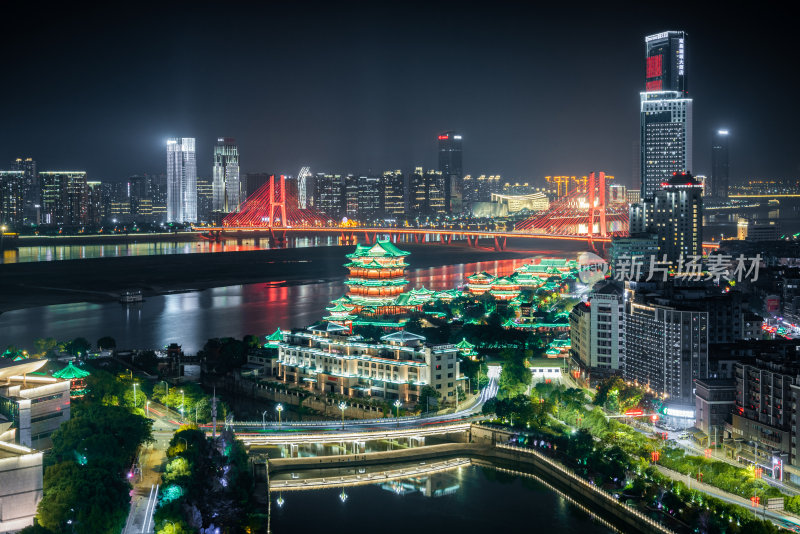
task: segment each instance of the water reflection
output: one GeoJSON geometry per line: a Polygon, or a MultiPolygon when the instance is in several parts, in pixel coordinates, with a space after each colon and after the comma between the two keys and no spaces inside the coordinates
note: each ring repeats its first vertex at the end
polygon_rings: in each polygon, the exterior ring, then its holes
{"type": "Polygon", "coordinates": [[[587,534],[615,532],[616,528],[583,506],[543,481],[520,474],[501,472],[488,464],[480,467],[466,459],[466,463],[450,469],[364,485],[349,485],[302,491],[281,490],[270,492],[272,532],[280,533],[321,529],[328,533],[350,532],[359,527],[384,533],[481,531],[508,532],[536,531],[543,532],[580,532],[587,534]],[[308,514],[313,509],[313,520],[308,514]]]}
{"type": "MultiPolygon", "coordinates": [[[[162,347],[174,342],[180,344],[188,354],[196,353],[207,339],[214,337],[242,337],[249,334],[259,335],[271,333],[277,328],[301,328],[320,320],[329,302],[347,292],[343,282],[346,271],[342,268],[331,274],[337,278],[332,281],[292,285],[278,282],[231,286],[148,297],[145,302],[132,308],[115,303],[100,304],[78,303],[47,306],[7,312],[0,315],[0,329],[3,333],[3,342],[30,349],[35,338],[51,337],[61,340],[85,337],[93,343],[99,338],[107,335],[115,338],[118,347],[147,349],[162,347]]],[[[434,290],[450,289],[464,282],[464,277],[477,271],[485,271],[498,276],[508,275],[528,260],[509,259],[413,270],[408,271],[409,289],[424,287],[434,290]]],[[[550,251],[540,255],[552,255],[550,251]]]]}

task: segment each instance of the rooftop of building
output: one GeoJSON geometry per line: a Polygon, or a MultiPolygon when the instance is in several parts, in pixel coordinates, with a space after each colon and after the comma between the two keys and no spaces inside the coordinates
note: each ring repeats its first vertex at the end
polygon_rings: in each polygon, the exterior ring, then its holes
{"type": "Polygon", "coordinates": [[[410,253],[401,250],[389,241],[382,241],[378,240],[375,244],[370,246],[357,244],[356,249],[352,254],[347,255],[348,258],[364,257],[401,257],[408,256],[410,253]]]}
{"type": "Polygon", "coordinates": [[[698,378],[696,380],[696,384],[707,389],[727,389],[736,386],[736,379],[714,378],[703,378],[705,379],[698,378]]]}
{"type": "Polygon", "coordinates": [[[600,295],[608,295],[621,296],[623,292],[622,288],[617,284],[611,281],[606,282],[601,282],[596,285],[592,292],[593,294],[600,295]]]}
{"type": "Polygon", "coordinates": [[[5,359],[0,359],[0,380],[9,380],[13,377],[23,376],[38,371],[45,366],[48,360],[44,359],[25,359],[16,361],[7,358],[5,359]]]}

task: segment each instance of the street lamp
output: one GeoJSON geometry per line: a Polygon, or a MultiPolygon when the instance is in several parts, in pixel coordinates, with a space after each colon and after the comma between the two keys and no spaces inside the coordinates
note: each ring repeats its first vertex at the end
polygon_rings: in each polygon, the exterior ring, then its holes
{"type": "Polygon", "coordinates": [[[267,410],[266,410],[262,412],[262,429],[265,428],[265,416],[267,412],[267,410]]]}
{"type": "Polygon", "coordinates": [[[146,401],[146,412],[148,418],[149,416],[149,410],[150,400],[146,401]]]}
{"type": "Polygon", "coordinates": [[[396,409],[397,426],[399,427],[399,408],[401,405],[402,404],[400,400],[398,399],[394,401],[394,405],[396,409]]]}
{"type": "Polygon", "coordinates": [[[280,427],[281,425],[281,412],[282,412],[284,408],[282,404],[278,404],[276,407],[276,411],[278,412],[279,424],[280,427]]]}
{"type": "Polygon", "coordinates": [[[180,408],[181,417],[183,420],[184,414],[184,405],[185,399],[184,392],[181,388],[180,392],[182,396],[181,409],[180,408]]]}
{"type": "Polygon", "coordinates": [[[342,428],[344,431],[344,412],[347,406],[345,402],[343,401],[339,403],[338,406],[342,413],[342,428]]]}
{"type": "Polygon", "coordinates": [[[137,404],[136,395],[136,388],[138,384],[137,383],[133,383],[133,387],[134,407],[135,408],[137,404]]]}

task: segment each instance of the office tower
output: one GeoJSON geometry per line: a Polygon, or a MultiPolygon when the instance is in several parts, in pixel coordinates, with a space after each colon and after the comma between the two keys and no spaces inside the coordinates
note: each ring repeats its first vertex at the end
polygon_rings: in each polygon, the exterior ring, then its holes
{"type": "Polygon", "coordinates": [[[686,35],[682,32],[664,32],[645,37],[646,53],[646,75],[645,92],[640,93],[640,155],[641,195],[643,199],[650,198],[665,180],[669,179],[674,173],[690,171],[692,167],[692,101],[688,96],[688,77],[686,67],[686,35]]]}
{"type": "Polygon", "coordinates": [[[131,203],[131,190],[129,181],[111,182],[108,185],[108,191],[109,195],[108,200],[108,216],[111,223],[118,224],[127,224],[133,222],[134,218],[131,203]]]}
{"type": "Polygon", "coordinates": [[[95,226],[98,226],[102,224],[104,216],[103,209],[103,198],[102,183],[99,181],[87,181],[87,224],[95,226]]]}
{"type": "Polygon", "coordinates": [[[23,211],[23,215],[24,223],[29,225],[34,224],[39,224],[41,204],[41,187],[39,181],[36,161],[29,157],[27,158],[17,158],[14,163],[12,169],[24,172],[23,211]]]}
{"type": "Polygon", "coordinates": [[[197,215],[199,220],[204,221],[211,221],[212,216],[215,196],[215,190],[212,180],[201,178],[197,178],[197,215]]]}
{"type": "Polygon", "coordinates": [[[391,218],[401,217],[405,214],[404,191],[404,186],[405,178],[403,174],[399,169],[395,171],[385,171],[382,178],[382,192],[381,207],[384,217],[391,218]]]}
{"type": "Polygon", "coordinates": [[[363,221],[369,221],[379,217],[381,210],[381,181],[380,177],[374,176],[359,176],[358,181],[358,210],[359,218],[363,221]]]}
{"type": "Polygon", "coordinates": [[[649,386],[657,395],[666,395],[669,403],[693,408],[695,403],[694,392],[694,380],[708,377],[708,312],[681,309],[673,303],[665,304],[636,300],[630,297],[625,315],[626,335],[626,346],[623,376],[625,380],[635,380],[641,385],[649,386]]]}
{"type": "Polygon", "coordinates": [[[676,261],[681,255],[688,261],[689,256],[702,256],[702,210],[703,206],[702,187],[689,173],[681,173],[660,184],[661,188],[655,192],[654,196],[630,207],[629,222],[630,233],[653,233],[658,235],[659,257],[666,255],[669,260],[676,261]]]}
{"type": "Polygon", "coordinates": [[[18,229],[24,224],[24,213],[26,185],[26,180],[24,171],[20,170],[0,170],[0,224],[7,227],[18,229]]]}
{"type": "Polygon", "coordinates": [[[311,205],[310,198],[312,195],[313,189],[312,185],[313,179],[309,167],[305,166],[301,168],[301,169],[297,179],[298,183],[298,209],[306,209],[311,205]]]}
{"type": "Polygon", "coordinates": [[[316,210],[325,214],[334,219],[339,219],[343,216],[344,212],[345,185],[343,176],[338,174],[319,173],[315,175],[315,202],[314,206],[316,210]]]}
{"type": "Polygon", "coordinates": [[[694,177],[697,182],[702,186],[701,195],[702,197],[710,196],[710,192],[709,188],[711,184],[706,175],[695,175],[694,177]]]}
{"type": "Polygon", "coordinates": [[[86,173],[82,171],[49,171],[39,173],[42,189],[42,224],[72,227],[86,224],[88,209],[88,191],[86,173]]]}
{"type": "Polygon", "coordinates": [[[438,135],[438,159],[439,165],[438,170],[444,178],[445,204],[447,213],[452,210],[452,197],[454,192],[458,198],[463,198],[463,186],[462,181],[463,177],[462,156],[462,136],[453,131],[448,131],[438,135]]]}
{"type": "Polygon", "coordinates": [[[359,178],[351,174],[345,175],[344,184],[344,216],[350,219],[358,219],[359,215],[358,206],[359,208],[359,178]]]}
{"type": "Polygon", "coordinates": [[[239,159],[238,148],[233,138],[218,138],[214,150],[213,183],[213,210],[228,213],[238,211],[242,198],[239,167],[239,159]]]}
{"type": "Polygon", "coordinates": [[[245,200],[269,181],[270,173],[246,173],[242,182],[242,191],[243,189],[242,198],[245,200]]]}
{"type": "Polygon", "coordinates": [[[446,207],[445,178],[440,172],[431,170],[424,172],[421,167],[417,167],[409,180],[409,208],[411,213],[418,217],[435,217],[447,214],[446,207]]]}
{"type": "Polygon", "coordinates": [[[176,138],[167,140],[167,222],[197,222],[196,159],[194,138],[176,138]]]}
{"type": "Polygon", "coordinates": [[[641,273],[646,279],[650,269],[650,262],[652,257],[658,258],[658,238],[657,234],[639,233],[632,231],[629,237],[616,237],[612,239],[609,257],[612,276],[623,278],[626,273],[630,273],[628,266],[635,264],[640,265],[641,273]]]}
{"type": "Polygon", "coordinates": [[[729,186],[729,134],[728,130],[720,129],[714,133],[712,141],[712,160],[711,183],[711,195],[717,199],[727,199],[729,186]]]}

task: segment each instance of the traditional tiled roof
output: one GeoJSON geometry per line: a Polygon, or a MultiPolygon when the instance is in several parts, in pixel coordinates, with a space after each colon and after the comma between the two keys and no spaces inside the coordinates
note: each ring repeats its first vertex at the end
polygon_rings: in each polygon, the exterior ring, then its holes
{"type": "Polygon", "coordinates": [[[279,327],[274,333],[266,337],[267,342],[268,341],[282,341],[283,339],[283,333],[279,327]]]}
{"type": "Polygon", "coordinates": [[[53,377],[62,379],[67,380],[71,380],[75,379],[84,378],[90,375],[90,373],[86,371],[74,366],[72,362],[69,362],[67,366],[61,370],[57,372],[53,373],[53,377]]]}
{"type": "Polygon", "coordinates": [[[462,350],[467,349],[472,349],[476,346],[475,345],[470,343],[471,342],[467,342],[465,338],[462,338],[462,341],[455,345],[458,348],[462,350]]]}
{"type": "Polygon", "coordinates": [[[467,276],[467,280],[472,281],[493,281],[496,277],[484,271],[485,272],[476,273],[468,277],[467,276]]]}
{"type": "Polygon", "coordinates": [[[401,250],[389,241],[382,241],[378,240],[373,246],[357,245],[354,253],[346,255],[348,258],[363,257],[367,256],[372,257],[401,257],[409,255],[409,253],[401,250]]]}

